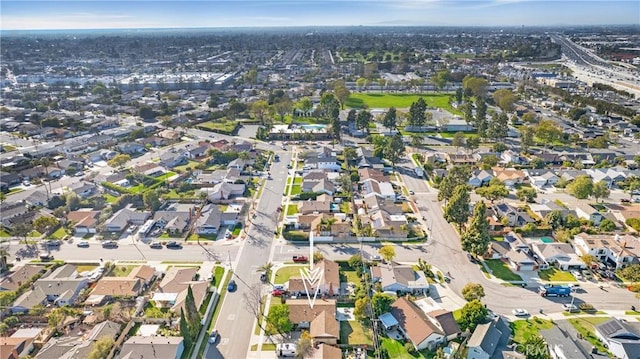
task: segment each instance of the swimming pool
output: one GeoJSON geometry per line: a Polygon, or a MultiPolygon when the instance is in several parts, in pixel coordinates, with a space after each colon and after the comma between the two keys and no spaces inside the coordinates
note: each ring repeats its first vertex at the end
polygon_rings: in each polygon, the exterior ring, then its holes
{"type": "Polygon", "coordinates": [[[308,124],[304,125],[301,125],[300,127],[306,130],[323,130],[327,127],[325,125],[319,124],[308,124]]]}
{"type": "Polygon", "coordinates": [[[555,241],[552,238],[548,237],[541,237],[539,240],[544,243],[552,243],[555,241]]]}

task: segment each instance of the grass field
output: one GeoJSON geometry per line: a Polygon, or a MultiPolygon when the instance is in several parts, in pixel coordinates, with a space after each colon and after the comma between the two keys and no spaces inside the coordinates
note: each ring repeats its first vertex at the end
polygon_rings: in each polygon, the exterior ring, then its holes
{"type": "Polygon", "coordinates": [[[127,277],[136,266],[130,265],[118,265],[111,271],[110,276],[119,277],[127,277]]]}
{"type": "Polygon", "coordinates": [[[286,213],[289,217],[290,216],[294,215],[298,213],[298,208],[297,204],[289,204],[287,207],[286,213]]]}
{"type": "Polygon", "coordinates": [[[367,328],[365,329],[359,322],[355,321],[340,321],[340,339],[341,343],[351,345],[372,345],[371,335],[371,331],[367,328]]]}
{"type": "Polygon", "coordinates": [[[507,281],[521,281],[522,279],[520,276],[512,272],[505,263],[500,260],[495,260],[489,259],[484,261],[491,270],[493,275],[497,278],[507,281]]]}
{"type": "Polygon", "coordinates": [[[116,201],[118,197],[112,195],[107,193],[103,194],[104,198],[105,196],[106,202],[110,204],[115,202],[116,201]]]}
{"type": "Polygon", "coordinates": [[[518,343],[524,343],[526,340],[539,334],[539,331],[542,330],[551,329],[553,326],[553,322],[546,320],[537,318],[530,320],[516,320],[511,324],[514,335],[513,340],[518,343]]]}
{"type": "Polygon", "coordinates": [[[568,320],[581,335],[588,341],[593,345],[597,347],[599,352],[607,352],[607,350],[598,339],[595,334],[594,324],[595,325],[602,323],[610,319],[610,317],[586,317],[582,318],[573,318],[568,320]]]}
{"type": "Polygon", "coordinates": [[[176,175],[176,173],[174,172],[169,171],[157,177],[155,177],[156,180],[161,181],[162,181],[176,175]]]}
{"type": "Polygon", "coordinates": [[[576,282],[576,279],[571,273],[559,270],[556,268],[551,268],[544,270],[538,272],[539,276],[542,280],[551,281],[576,282]]]}
{"type": "Polygon", "coordinates": [[[225,269],[224,267],[216,266],[213,270],[212,272],[214,273],[214,283],[211,283],[216,286],[221,282],[225,269]]]}
{"type": "Polygon", "coordinates": [[[230,134],[233,133],[237,125],[237,122],[233,121],[227,121],[217,122],[209,121],[200,124],[197,126],[207,129],[226,133],[230,134]]]}
{"type": "Polygon", "coordinates": [[[0,229],[0,237],[9,237],[12,235],[5,230],[5,229],[0,229]]]}
{"type": "Polygon", "coordinates": [[[461,114],[461,112],[453,108],[449,103],[449,94],[436,93],[434,94],[408,94],[374,93],[353,93],[346,102],[346,106],[352,108],[361,108],[365,107],[372,108],[388,108],[392,107],[401,108],[409,108],[413,102],[417,101],[421,97],[424,99],[428,107],[445,109],[454,114],[461,114]]]}
{"type": "Polygon", "coordinates": [[[286,267],[280,268],[276,273],[274,284],[283,284],[287,282],[291,277],[299,277],[300,275],[300,269],[306,266],[288,266],[286,267]]]}
{"type": "Polygon", "coordinates": [[[179,171],[186,171],[187,168],[190,168],[191,170],[196,169],[194,168],[200,164],[200,163],[195,161],[189,160],[189,162],[187,164],[175,167],[174,170],[179,171]]]}

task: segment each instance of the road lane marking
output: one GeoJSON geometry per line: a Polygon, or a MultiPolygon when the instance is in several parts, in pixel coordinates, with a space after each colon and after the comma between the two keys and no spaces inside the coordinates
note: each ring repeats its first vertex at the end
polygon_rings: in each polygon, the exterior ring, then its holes
{"type": "Polygon", "coordinates": [[[221,338],[220,343],[217,345],[227,345],[229,341],[229,338],[221,338]]]}
{"type": "Polygon", "coordinates": [[[236,316],[235,314],[230,314],[227,319],[227,320],[231,321],[234,321],[236,316]]]}

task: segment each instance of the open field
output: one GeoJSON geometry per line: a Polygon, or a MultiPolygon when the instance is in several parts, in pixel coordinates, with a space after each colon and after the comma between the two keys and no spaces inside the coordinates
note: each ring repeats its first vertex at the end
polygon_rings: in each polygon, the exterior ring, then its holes
{"type": "Polygon", "coordinates": [[[407,108],[421,97],[424,99],[428,107],[439,108],[445,109],[454,114],[461,114],[461,112],[453,108],[449,103],[449,94],[436,93],[432,94],[423,94],[367,93],[353,93],[346,102],[346,106],[352,108],[362,108],[366,106],[369,108],[388,108],[392,107],[401,108],[407,108]]]}

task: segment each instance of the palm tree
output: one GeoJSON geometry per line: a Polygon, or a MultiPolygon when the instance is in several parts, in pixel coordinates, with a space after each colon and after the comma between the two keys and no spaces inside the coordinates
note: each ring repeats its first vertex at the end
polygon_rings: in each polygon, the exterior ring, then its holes
{"type": "Polygon", "coordinates": [[[273,266],[274,266],[272,262],[266,262],[266,263],[258,268],[259,271],[263,271],[266,275],[267,279],[267,283],[271,277],[272,272],[273,270],[273,266]]]}

